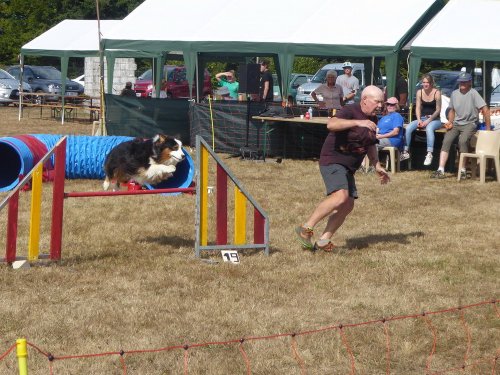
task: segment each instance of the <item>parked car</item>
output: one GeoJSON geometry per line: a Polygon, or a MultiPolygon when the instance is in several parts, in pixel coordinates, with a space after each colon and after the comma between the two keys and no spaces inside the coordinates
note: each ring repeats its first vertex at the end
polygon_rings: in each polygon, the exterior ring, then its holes
{"type": "MultiPolygon", "coordinates": [[[[326,82],[326,73],[330,70],[335,70],[338,76],[344,74],[342,67],[344,63],[335,63],[331,64],[328,64],[319,69],[310,81],[299,86],[297,90],[296,101],[297,105],[308,105],[315,104],[315,102],[311,95],[312,92],[323,83],[326,82]]],[[[364,63],[353,63],[353,69],[352,74],[359,79],[360,89],[358,92],[355,100],[359,101],[359,95],[365,85],[365,78],[364,63]]]]}
{"type": "MultiPolygon", "coordinates": [[[[17,102],[19,99],[19,81],[6,71],[0,68],[0,105],[8,105],[11,103],[17,102]]],[[[23,82],[23,92],[31,92],[32,90],[29,84],[23,82]]]]}
{"type": "Polygon", "coordinates": [[[492,91],[491,95],[490,100],[490,107],[500,107],[500,85],[499,85],[492,91]]]}
{"type": "MultiPolygon", "coordinates": [[[[55,101],[59,100],[62,93],[62,75],[60,71],[54,67],[50,66],[40,66],[24,65],[23,81],[28,83],[31,87],[34,93],[41,93],[54,94],[54,96],[45,96],[44,99],[47,100],[55,101]]],[[[67,79],[65,87],[65,96],[76,97],[83,94],[85,88],[80,84],[67,79]]],[[[18,79],[20,79],[20,66],[11,66],[6,70],[12,75],[18,79]]]]}
{"type": "Polygon", "coordinates": [[[81,75],[71,80],[74,82],[76,82],[80,84],[84,87],[85,87],[85,75],[81,75]]]}
{"type": "MultiPolygon", "coordinates": [[[[186,68],[183,66],[164,65],[163,75],[164,77],[160,90],[165,92],[167,98],[189,98],[189,87],[186,75],[186,68]]],[[[153,78],[152,71],[150,68],[137,78],[134,87],[134,91],[136,92],[136,96],[145,98],[152,97],[153,89],[153,78]]],[[[202,97],[210,94],[212,90],[210,73],[205,69],[204,78],[204,82],[203,89],[201,93],[202,97]]],[[[196,81],[193,87],[192,96],[196,97],[196,81]]]]}
{"type": "MultiPolygon", "coordinates": [[[[435,86],[441,90],[441,94],[450,97],[452,92],[459,87],[457,79],[461,71],[434,70],[428,73],[434,78],[435,86]]],[[[476,71],[474,75],[472,87],[482,94],[482,74],[480,71],[476,71]]],[[[417,92],[421,87],[421,81],[419,81],[416,87],[417,92]]],[[[413,96],[416,98],[416,95],[413,96]]]]}
{"type": "MultiPolygon", "coordinates": [[[[291,73],[290,80],[288,88],[288,95],[291,95],[295,99],[297,94],[297,90],[299,86],[310,81],[313,76],[312,74],[296,73],[291,73]]],[[[272,74],[273,78],[273,101],[281,101],[282,97],[277,74],[272,74]]]]}

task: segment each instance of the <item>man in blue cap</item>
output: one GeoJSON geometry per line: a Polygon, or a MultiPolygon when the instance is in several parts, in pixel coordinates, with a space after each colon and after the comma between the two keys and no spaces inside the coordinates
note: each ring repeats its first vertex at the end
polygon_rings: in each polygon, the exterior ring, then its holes
{"type": "MultiPolygon", "coordinates": [[[[460,153],[468,152],[469,141],[476,131],[479,118],[479,111],[482,112],[487,131],[491,129],[490,112],[488,107],[483,99],[476,90],[472,88],[472,76],[466,72],[461,72],[457,80],[459,84],[459,88],[453,91],[450,98],[449,109],[447,117],[448,122],[443,125],[447,130],[444,137],[441,150],[438,170],[431,174],[431,178],[436,178],[440,179],[445,178],[444,168],[448,159],[450,147],[455,139],[459,138],[458,144],[460,153]]],[[[465,167],[460,171],[462,180],[467,177],[465,167]]]]}

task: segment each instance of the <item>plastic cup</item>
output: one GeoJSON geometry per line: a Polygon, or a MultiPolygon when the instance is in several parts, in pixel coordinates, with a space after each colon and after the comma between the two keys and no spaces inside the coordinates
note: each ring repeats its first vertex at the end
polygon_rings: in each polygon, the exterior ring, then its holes
{"type": "Polygon", "coordinates": [[[300,115],[300,119],[304,119],[304,115],[300,115]]]}

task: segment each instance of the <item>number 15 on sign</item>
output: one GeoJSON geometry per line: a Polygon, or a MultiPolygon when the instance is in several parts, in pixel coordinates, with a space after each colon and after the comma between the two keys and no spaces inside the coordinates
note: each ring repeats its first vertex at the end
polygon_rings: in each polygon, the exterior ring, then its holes
{"type": "Polygon", "coordinates": [[[226,251],[222,250],[221,249],[221,254],[224,262],[229,262],[239,264],[240,262],[239,256],[237,251],[233,250],[226,251]]]}

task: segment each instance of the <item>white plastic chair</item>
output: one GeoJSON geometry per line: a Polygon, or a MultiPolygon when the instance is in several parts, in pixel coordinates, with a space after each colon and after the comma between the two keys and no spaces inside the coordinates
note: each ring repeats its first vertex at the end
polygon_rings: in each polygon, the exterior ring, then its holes
{"type": "Polygon", "coordinates": [[[464,166],[464,158],[476,158],[480,168],[480,183],[485,183],[485,177],[486,163],[488,158],[494,159],[496,177],[498,182],[500,183],[500,131],[477,131],[477,140],[475,153],[461,153],[460,157],[457,180],[460,181],[461,175],[460,171],[464,166]]]}
{"type": "MultiPolygon", "coordinates": [[[[389,154],[390,166],[390,170],[392,174],[393,174],[400,171],[400,160],[399,149],[395,147],[391,146],[386,146],[388,147],[384,147],[381,151],[387,151],[389,154]]],[[[386,164],[386,170],[388,167],[387,162],[386,164]]]]}

